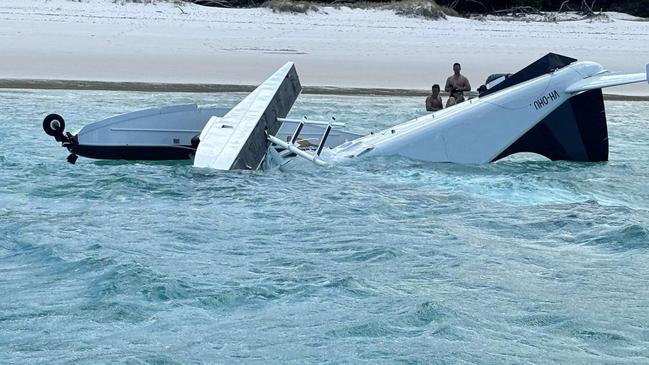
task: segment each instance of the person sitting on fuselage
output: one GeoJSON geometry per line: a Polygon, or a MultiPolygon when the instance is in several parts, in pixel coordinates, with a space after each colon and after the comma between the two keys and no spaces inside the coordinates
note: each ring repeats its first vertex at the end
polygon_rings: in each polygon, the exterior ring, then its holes
{"type": "Polygon", "coordinates": [[[442,99],[440,95],[440,85],[436,84],[431,87],[432,94],[426,98],[426,102],[425,103],[427,111],[437,111],[443,109],[443,104],[442,99]]]}

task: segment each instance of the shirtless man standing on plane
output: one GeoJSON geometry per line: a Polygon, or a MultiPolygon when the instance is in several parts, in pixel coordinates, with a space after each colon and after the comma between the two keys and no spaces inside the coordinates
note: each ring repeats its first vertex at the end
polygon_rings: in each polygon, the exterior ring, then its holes
{"type": "Polygon", "coordinates": [[[463,92],[472,90],[470,84],[467,78],[460,73],[461,67],[460,63],[454,63],[453,68],[454,74],[447,79],[445,89],[446,92],[449,92],[450,96],[447,102],[447,107],[464,101],[463,92]]]}

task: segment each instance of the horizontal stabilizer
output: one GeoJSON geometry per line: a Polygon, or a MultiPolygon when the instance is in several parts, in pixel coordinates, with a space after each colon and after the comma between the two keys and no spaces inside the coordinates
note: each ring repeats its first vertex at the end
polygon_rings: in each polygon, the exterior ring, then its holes
{"type": "Polygon", "coordinates": [[[261,165],[269,143],[266,138],[267,134],[275,135],[282,124],[277,118],[285,118],[302,90],[297,73],[292,62],[288,62],[258,87],[242,101],[221,118],[211,118],[203,129],[200,135],[200,143],[196,151],[194,166],[221,170],[242,169],[257,169],[261,165]]]}
{"type": "Polygon", "coordinates": [[[579,81],[565,88],[567,93],[573,93],[603,88],[623,85],[640,82],[647,81],[649,76],[649,65],[647,65],[647,73],[625,74],[614,74],[606,73],[598,75],[595,75],[579,81]]]}

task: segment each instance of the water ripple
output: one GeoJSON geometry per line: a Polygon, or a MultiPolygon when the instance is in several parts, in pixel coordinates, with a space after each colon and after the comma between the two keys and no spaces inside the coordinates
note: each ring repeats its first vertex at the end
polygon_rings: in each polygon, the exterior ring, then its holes
{"type": "MultiPolygon", "coordinates": [[[[49,112],[62,111],[71,131],[88,121],[143,107],[195,101],[203,105],[234,105],[244,95],[170,94],[73,91],[2,91],[0,120],[13,127],[0,129],[0,330],[0,363],[360,363],[477,363],[484,364],[589,363],[644,364],[649,356],[649,265],[649,189],[648,103],[607,102],[611,151],[609,163],[551,162],[519,155],[490,165],[435,164],[392,157],[364,159],[319,169],[298,160],[285,172],[225,172],[194,169],[189,163],[101,161],[81,159],[73,166],[64,163],[67,153],[42,133],[39,121],[49,112]]],[[[422,103],[418,98],[302,96],[296,105],[295,115],[319,119],[335,115],[357,133],[376,130],[413,116],[422,103]]]]}

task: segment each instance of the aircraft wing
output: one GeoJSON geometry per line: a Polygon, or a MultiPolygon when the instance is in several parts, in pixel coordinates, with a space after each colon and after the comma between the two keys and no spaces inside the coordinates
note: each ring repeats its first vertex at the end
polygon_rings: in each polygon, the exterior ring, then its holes
{"type": "Polygon", "coordinates": [[[260,166],[268,146],[267,134],[276,135],[282,123],[277,118],[285,118],[302,89],[293,62],[288,62],[251,93],[242,101],[221,118],[212,117],[203,129],[200,135],[200,142],[196,151],[194,166],[221,170],[242,169],[256,169],[260,166]]]}
{"type": "Polygon", "coordinates": [[[649,65],[648,63],[646,73],[624,74],[617,74],[605,73],[592,76],[574,83],[566,88],[566,93],[574,93],[607,87],[617,86],[646,81],[649,81],[649,65]]]}

